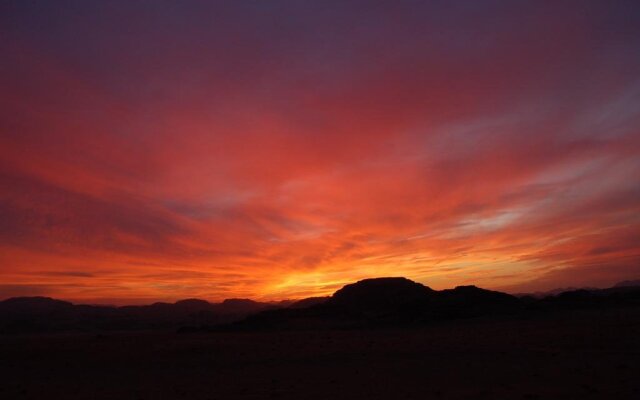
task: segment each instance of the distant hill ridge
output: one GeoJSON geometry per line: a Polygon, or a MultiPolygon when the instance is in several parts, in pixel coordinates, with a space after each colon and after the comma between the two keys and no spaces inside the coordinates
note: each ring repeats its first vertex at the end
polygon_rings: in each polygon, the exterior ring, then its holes
{"type": "Polygon", "coordinates": [[[640,279],[636,279],[638,280],[629,280],[620,282],[614,285],[615,288],[624,287],[640,287],[640,279]]]}
{"type": "Polygon", "coordinates": [[[280,307],[280,303],[262,303],[247,299],[229,299],[217,304],[199,299],[183,299],[174,303],[158,302],[148,305],[109,306],[76,304],[47,297],[36,296],[11,298],[0,302],[0,332],[27,332],[77,330],[119,330],[142,329],[173,329],[186,325],[214,325],[232,322],[243,318],[250,314],[269,309],[280,307]]]}
{"type": "Polygon", "coordinates": [[[345,286],[324,301],[301,309],[292,308],[271,310],[258,313],[224,328],[229,329],[251,330],[260,329],[344,328],[406,325],[458,318],[465,318],[484,315],[515,312],[524,305],[516,298],[508,294],[483,289],[473,286],[459,286],[453,289],[437,291],[419,283],[400,277],[388,277],[362,280],[345,286]]]}
{"type": "Polygon", "coordinates": [[[475,286],[463,286],[439,291],[402,277],[366,279],[346,285],[331,296],[275,303],[262,303],[247,299],[228,299],[219,304],[197,299],[186,299],[171,303],[160,302],[149,305],[115,307],[111,306],[75,305],[69,302],[45,297],[27,297],[11,298],[0,302],[0,333],[40,332],[77,330],[84,331],[145,329],[176,329],[182,327],[193,327],[186,330],[237,329],[305,329],[347,327],[368,327],[427,323],[450,319],[509,314],[566,307],[585,307],[640,304],[640,281],[625,281],[607,289],[572,290],[538,299],[531,296],[517,297],[504,293],[482,289],[475,286]]]}
{"type": "Polygon", "coordinates": [[[318,329],[359,328],[418,325],[453,319],[507,315],[519,315],[524,313],[541,312],[569,308],[640,305],[640,287],[617,287],[606,289],[570,291],[540,299],[529,297],[520,298],[504,293],[482,289],[472,285],[437,291],[407,278],[386,278],[366,279],[343,287],[325,300],[300,309],[292,308],[263,311],[221,328],[227,330],[318,329]]]}

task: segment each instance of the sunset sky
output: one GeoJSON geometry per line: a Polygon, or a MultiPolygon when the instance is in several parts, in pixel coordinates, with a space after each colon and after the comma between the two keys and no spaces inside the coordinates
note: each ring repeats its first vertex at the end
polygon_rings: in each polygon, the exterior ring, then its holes
{"type": "Polygon", "coordinates": [[[0,297],[43,295],[76,301],[117,304],[171,301],[192,296],[213,301],[234,297],[271,300],[329,294],[344,284],[368,277],[405,276],[439,290],[466,283],[515,293],[569,286],[608,286],[625,279],[640,279],[640,8],[637,1],[210,1],[4,1],[0,3],[0,297]]]}

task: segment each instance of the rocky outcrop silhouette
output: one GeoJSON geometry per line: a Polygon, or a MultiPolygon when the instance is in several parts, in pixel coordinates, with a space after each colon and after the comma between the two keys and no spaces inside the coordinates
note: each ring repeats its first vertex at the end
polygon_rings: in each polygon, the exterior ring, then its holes
{"type": "Polygon", "coordinates": [[[592,290],[582,289],[564,292],[554,296],[549,296],[538,301],[532,304],[532,307],[538,309],[550,309],[557,308],[561,309],[572,308],[614,307],[621,306],[640,305],[640,286],[617,286],[605,289],[596,289],[592,290]]]}
{"type": "Polygon", "coordinates": [[[120,307],[80,305],[45,297],[12,298],[0,302],[0,333],[18,333],[25,332],[178,329],[185,332],[215,330],[314,329],[370,328],[375,327],[414,326],[456,319],[514,315],[566,309],[605,307],[622,307],[640,305],[640,287],[626,284],[606,289],[586,289],[572,290],[538,299],[534,297],[518,297],[473,286],[464,286],[438,291],[404,277],[366,279],[345,286],[328,297],[309,298],[293,302],[263,303],[245,299],[228,299],[221,303],[212,303],[198,299],[187,299],[172,303],[157,302],[150,305],[120,307]]]}
{"type": "Polygon", "coordinates": [[[69,310],[74,307],[72,303],[47,297],[38,296],[34,297],[25,297],[11,298],[4,301],[0,302],[0,312],[3,312],[7,314],[40,314],[63,311],[69,310]]]}
{"type": "Polygon", "coordinates": [[[472,285],[467,286],[459,286],[453,289],[449,289],[438,292],[437,300],[433,306],[434,314],[440,318],[448,319],[510,313],[522,309],[523,303],[516,297],[505,293],[478,288],[472,285]]]}
{"type": "Polygon", "coordinates": [[[633,287],[640,287],[640,279],[636,279],[638,280],[628,280],[620,282],[614,285],[614,288],[633,287]]]}
{"type": "Polygon", "coordinates": [[[275,307],[277,306],[266,303],[262,303],[258,302],[248,299],[226,299],[220,304],[216,307],[218,313],[223,314],[247,314],[252,313],[266,309],[275,307]]]}
{"type": "Polygon", "coordinates": [[[475,286],[459,286],[455,288],[438,291],[404,278],[379,278],[364,280],[347,285],[322,302],[312,303],[307,307],[273,310],[252,315],[243,320],[220,328],[226,330],[303,329],[327,329],[417,326],[451,320],[471,318],[523,316],[529,314],[571,308],[613,307],[635,305],[640,305],[640,287],[615,287],[607,289],[581,290],[570,291],[539,299],[532,297],[520,298],[505,293],[483,289],[475,286]]]}
{"type": "Polygon", "coordinates": [[[46,297],[22,297],[8,299],[0,302],[0,333],[42,332],[57,331],[89,331],[122,330],[175,329],[184,326],[210,326],[232,322],[243,318],[250,314],[277,307],[277,305],[242,299],[231,299],[217,304],[198,299],[185,299],[174,303],[158,302],[148,305],[115,307],[94,305],[75,305],[71,303],[46,297]]]}
{"type": "Polygon", "coordinates": [[[334,293],[332,297],[328,300],[329,304],[347,308],[352,311],[375,315],[398,310],[404,307],[411,307],[424,304],[436,296],[436,292],[428,287],[405,278],[399,278],[394,277],[390,278],[365,279],[353,284],[348,284],[334,293]]]}
{"type": "Polygon", "coordinates": [[[461,286],[451,290],[436,291],[422,284],[400,277],[367,279],[344,286],[323,302],[304,308],[274,310],[253,315],[226,328],[247,330],[260,329],[303,329],[400,326],[423,324],[451,319],[511,313],[522,309],[523,305],[518,298],[507,294],[481,289],[474,286],[461,286]]]}
{"type": "Polygon", "coordinates": [[[293,302],[288,306],[289,308],[296,309],[306,308],[317,305],[325,303],[330,299],[330,296],[324,296],[320,297],[313,297],[307,298],[293,302]]]}

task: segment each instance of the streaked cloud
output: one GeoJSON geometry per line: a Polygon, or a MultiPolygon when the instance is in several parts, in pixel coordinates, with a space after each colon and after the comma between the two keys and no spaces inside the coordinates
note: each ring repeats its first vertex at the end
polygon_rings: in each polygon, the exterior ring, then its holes
{"type": "Polygon", "coordinates": [[[640,9],[632,2],[484,3],[447,4],[328,2],[237,3],[159,2],[155,4],[85,2],[55,6],[8,1],[0,14],[0,70],[0,298],[27,292],[71,299],[127,303],[195,297],[217,300],[228,297],[274,299],[327,294],[349,281],[373,276],[404,275],[436,288],[472,283],[517,291],[577,285],[603,286],[637,276],[640,263],[640,161],[639,105],[640,31],[636,22],[640,9]]]}

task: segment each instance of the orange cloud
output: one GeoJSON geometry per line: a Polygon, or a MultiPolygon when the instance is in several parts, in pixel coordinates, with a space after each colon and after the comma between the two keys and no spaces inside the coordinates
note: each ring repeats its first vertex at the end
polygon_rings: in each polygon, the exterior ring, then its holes
{"type": "Polygon", "coordinates": [[[470,283],[518,291],[579,284],[605,286],[639,273],[640,141],[639,89],[636,28],[617,7],[588,5],[590,12],[540,5],[514,9],[477,10],[477,16],[436,6],[394,7],[361,13],[348,4],[310,12],[300,9],[274,10],[179,6],[176,13],[152,12],[137,5],[117,5],[102,11],[88,4],[81,19],[64,7],[50,17],[44,9],[16,6],[8,15],[0,45],[6,57],[0,79],[0,297],[40,294],[82,301],[128,303],[196,297],[218,300],[230,297],[277,299],[327,294],[344,284],[364,277],[403,275],[437,288],[470,283]],[[43,31],[28,31],[23,27],[38,23],[43,31]],[[219,20],[217,24],[201,20],[203,14],[219,20]]]}

